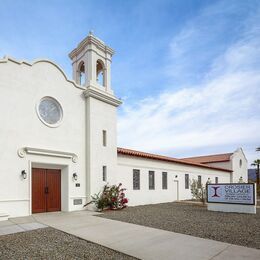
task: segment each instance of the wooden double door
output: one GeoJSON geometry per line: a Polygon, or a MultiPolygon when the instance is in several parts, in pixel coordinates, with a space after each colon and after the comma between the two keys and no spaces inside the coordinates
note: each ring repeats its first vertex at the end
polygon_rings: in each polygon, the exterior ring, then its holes
{"type": "Polygon", "coordinates": [[[33,168],[32,171],[32,213],[50,212],[57,211],[61,211],[61,170],[49,169],[33,168]]]}

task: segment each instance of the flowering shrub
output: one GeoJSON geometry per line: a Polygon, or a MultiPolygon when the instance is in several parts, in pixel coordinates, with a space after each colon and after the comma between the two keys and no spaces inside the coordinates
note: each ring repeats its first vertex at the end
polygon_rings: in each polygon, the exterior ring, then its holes
{"type": "Polygon", "coordinates": [[[94,203],[99,210],[110,209],[121,209],[125,208],[127,203],[128,203],[128,199],[125,196],[125,188],[122,188],[122,184],[121,183],[118,185],[111,185],[113,186],[106,185],[104,186],[102,191],[92,196],[92,201],[83,206],[84,207],[90,204],[94,203]]]}

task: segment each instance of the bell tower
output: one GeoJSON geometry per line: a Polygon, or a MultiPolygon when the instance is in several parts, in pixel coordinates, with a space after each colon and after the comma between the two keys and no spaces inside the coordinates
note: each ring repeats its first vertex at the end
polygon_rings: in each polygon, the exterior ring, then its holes
{"type": "Polygon", "coordinates": [[[113,93],[111,86],[111,76],[110,78],[112,55],[115,52],[102,41],[96,37],[90,32],[88,36],[82,41],[78,45],[69,55],[72,61],[73,73],[73,78],[77,84],[82,85],[84,94],[86,101],[86,149],[87,187],[87,197],[99,192],[106,183],[115,184],[117,171],[117,107],[122,103],[113,93]]]}
{"type": "Polygon", "coordinates": [[[114,53],[113,49],[105,45],[105,43],[93,35],[93,32],[90,31],[88,36],[82,41],[78,45],[69,55],[72,61],[73,71],[73,78],[76,83],[83,86],[91,86],[100,88],[104,90],[109,93],[113,93],[111,86],[111,66],[112,56],[114,53]]]}

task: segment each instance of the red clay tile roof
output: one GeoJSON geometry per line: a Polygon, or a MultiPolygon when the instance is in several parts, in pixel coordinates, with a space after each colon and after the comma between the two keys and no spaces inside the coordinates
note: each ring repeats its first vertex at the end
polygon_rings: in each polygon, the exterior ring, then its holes
{"type": "Polygon", "coordinates": [[[233,153],[228,153],[224,154],[219,154],[211,155],[201,156],[193,157],[183,158],[181,159],[189,162],[205,164],[208,163],[221,162],[225,162],[230,161],[230,158],[233,153]]]}
{"type": "Polygon", "coordinates": [[[159,155],[143,152],[129,149],[117,147],[117,153],[119,154],[137,157],[142,157],[148,159],[158,160],[176,163],[192,166],[210,169],[214,170],[218,170],[228,172],[233,172],[230,170],[221,168],[193,162],[188,161],[171,157],[170,157],[159,155]]]}

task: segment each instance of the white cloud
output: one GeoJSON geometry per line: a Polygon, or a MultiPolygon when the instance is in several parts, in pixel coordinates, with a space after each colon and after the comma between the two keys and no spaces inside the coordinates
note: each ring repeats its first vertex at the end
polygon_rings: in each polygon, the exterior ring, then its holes
{"type": "MultiPolygon", "coordinates": [[[[208,71],[204,72],[203,78],[200,82],[175,92],[169,89],[156,96],[137,101],[135,105],[125,104],[119,118],[119,146],[128,147],[147,151],[163,153],[178,157],[189,155],[194,155],[199,151],[206,153],[214,147],[216,152],[225,152],[228,147],[231,151],[240,146],[245,148],[250,162],[255,155],[253,149],[260,143],[260,30],[255,20],[251,17],[246,22],[245,30],[241,34],[238,40],[227,47],[226,50],[212,60],[208,71]]],[[[176,37],[180,39],[189,38],[196,34],[196,25],[189,26],[173,39],[170,48],[178,53],[173,58],[181,57],[186,51],[187,46],[176,46],[176,37]]],[[[182,63],[182,70],[187,65],[182,63]]],[[[201,38],[207,36],[200,33],[201,38]]],[[[176,59],[172,65],[177,65],[176,59]]]]}

